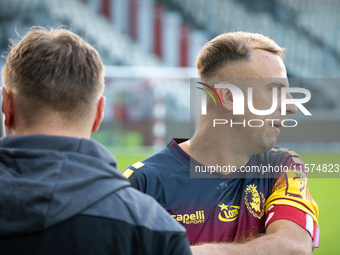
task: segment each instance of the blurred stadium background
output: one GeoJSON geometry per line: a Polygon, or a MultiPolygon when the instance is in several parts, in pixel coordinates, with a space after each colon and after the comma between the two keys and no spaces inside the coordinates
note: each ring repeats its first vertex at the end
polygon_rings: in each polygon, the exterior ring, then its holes
{"type": "MultiPolygon", "coordinates": [[[[281,46],[287,48],[285,61],[289,77],[293,79],[292,86],[304,87],[311,91],[312,99],[305,105],[314,117],[306,117],[301,114],[297,114],[298,127],[291,129],[283,129],[278,141],[279,146],[290,147],[300,153],[305,163],[324,164],[340,164],[340,56],[340,0],[334,0],[137,0],[0,0],[0,54],[5,57],[8,50],[9,38],[18,39],[18,34],[23,35],[33,26],[53,27],[57,25],[64,25],[81,36],[98,50],[106,67],[106,90],[107,104],[104,122],[98,132],[92,136],[109,148],[118,160],[119,169],[123,170],[126,166],[145,157],[166,144],[173,137],[187,137],[191,136],[190,121],[190,78],[196,78],[195,57],[204,43],[219,34],[231,31],[245,31],[261,33],[273,39],[281,46]]],[[[340,245],[337,239],[340,232],[339,205],[340,179],[321,178],[323,179],[310,179],[310,189],[320,208],[321,246],[314,254],[339,254],[340,245]]],[[[5,58],[0,58],[0,69],[5,64],[5,58]]]]}

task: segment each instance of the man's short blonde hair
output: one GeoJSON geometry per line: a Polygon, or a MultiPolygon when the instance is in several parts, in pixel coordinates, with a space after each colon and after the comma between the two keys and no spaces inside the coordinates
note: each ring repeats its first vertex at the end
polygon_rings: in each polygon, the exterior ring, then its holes
{"type": "Polygon", "coordinates": [[[205,44],[197,57],[196,63],[198,72],[200,78],[214,78],[214,77],[222,67],[225,68],[230,64],[242,61],[249,61],[251,56],[251,49],[258,49],[264,50],[280,56],[283,61],[285,53],[285,49],[280,47],[271,39],[262,35],[262,34],[242,32],[231,32],[229,33],[221,34],[205,44]]]}
{"type": "Polygon", "coordinates": [[[67,115],[68,117],[81,118],[87,116],[89,110],[102,93],[104,88],[104,67],[98,52],[90,45],[77,35],[65,29],[58,28],[49,30],[41,27],[35,27],[23,37],[21,41],[17,44],[13,44],[7,57],[5,66],[3,70],[3,80],[5,87],[12,90],[18,98],[17,101],[24,118],[28,120],[34,115],[45,109],[67,115]]]}

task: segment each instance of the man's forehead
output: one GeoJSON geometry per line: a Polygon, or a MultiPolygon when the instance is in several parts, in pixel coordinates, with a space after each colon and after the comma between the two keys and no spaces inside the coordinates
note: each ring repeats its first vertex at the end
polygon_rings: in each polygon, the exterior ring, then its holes
{"type": "Polygon", "coordinates": [[[286,69],[282,59],[279,55],[273,53],[265,50],[253,48],[251,51],[249,60],[245,60],[237,61],[224,65],[217,73],[216,78],[287,78],[286,69]]]}
{"type": "Polygon", "coordinates": [[[286,68],[280,56],[276,54],[264,50],[258,49],[251,50],[252,51],[250,60],[244,65],[247,73],[248,73],[246,77],[253,78],[287,78],[286,68]]]}
{"type": "Polygon", "coordinates": [[[278,88],[285,87],[289,87],[289,83],[288,78],[267,78],[263,79],[260,80],[263,80],[263,84],[267,86],[276,87],[280,87],[278,88]]]}
{"type": "Polygon", "coordinates": [[[254,60],[258,61],[269,62],[273,61],[283,63],[283,61],[281,57],[279,55],[269,51],[261,49],[253,48],[250,53],[250,61],[254,60]]]}
{"type": "Polygon", "coordinates": [[[263,88],[267,87],[270,88],[275,87],[280,88],[285,87],[289,87],[289,83],[288,78],[231,78],[233,79],[228,79],[228,82],[232,84],[237,85],[244,88],[250,87],[259,88],[259,87],[263,88]]]}

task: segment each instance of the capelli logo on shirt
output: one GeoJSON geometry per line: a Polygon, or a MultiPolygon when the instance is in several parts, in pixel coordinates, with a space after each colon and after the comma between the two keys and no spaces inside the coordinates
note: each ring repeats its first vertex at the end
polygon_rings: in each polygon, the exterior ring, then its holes
{"type": "Polygon", "coordinates": [[[205,220],[204,211],[202,210],[198,211],[194,211],[196,212],[192,214],[186,214],[170,215],[178,221],[183,223],[184,224],[195,224],[204,223],[205,220]]]}
{"type": "Polygon", "coordinates": [[[228,222],[236,220],[238,218],[240,206],[228,205],[223,204],[221,205],[217,205],[222,208],[218,216],[219,220],[223,222],[228,222]]]}

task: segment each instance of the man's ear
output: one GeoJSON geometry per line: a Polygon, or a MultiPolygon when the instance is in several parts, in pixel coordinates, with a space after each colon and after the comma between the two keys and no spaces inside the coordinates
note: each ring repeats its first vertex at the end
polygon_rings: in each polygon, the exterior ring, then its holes
{"type": "Polygon", "coordinates": [[[104,112],[106,101],[106,100],[105,96],[101,96],[101,97],[98,103],[97,108],[96,114],[92,129],[92,133],[96,132],[98,130],[101,123],[104,117],[104,112]]]}
{"type": "MultiPolygon", "coordinates": [[[[229,111],[233,111],[233,96],[231,91],[227,88],[216,88],[216,90],[221,99],[222,103],[222,106],[229,111]]],[[[222,84],[227,84],[229,83],[223,82],[219,83],[222,84]]]]}
{"type": "Polygon", "coordinates": [[[1,90],[2,96],[1,111],[3,112],[4,116],[4,122],[5,126],[10,127],[13,125],[14,121],[13,101],[13,94],[11,91],[7,91],[6,88],[2,87],[1,90]]]}

